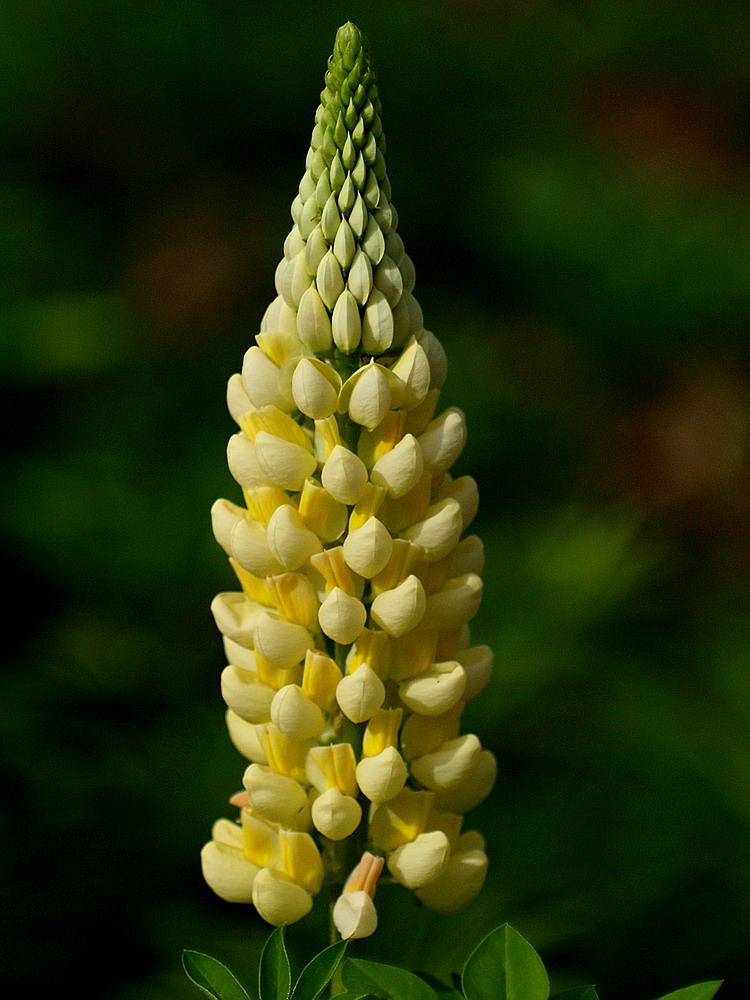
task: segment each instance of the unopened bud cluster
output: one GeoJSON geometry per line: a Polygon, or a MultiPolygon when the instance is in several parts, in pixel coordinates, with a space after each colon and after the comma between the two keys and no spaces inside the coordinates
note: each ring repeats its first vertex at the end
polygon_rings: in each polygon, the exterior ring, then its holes
{"type": "Polygon", "coordinates": [[[366,937],[378,923],[372,899],[381,867],[438,912],[459,910],[483,885],[488,863],[481,834],[462,831],[463,815],[486,797],[495,781],[496,761],[473,734],[460,734],[461,709],[487,684],[493,660],[489,648],[471,645],[468,625],[482,598],[483,543],[466,532],[478,508],[477,484],[470,476],[452,477],[449,471],[466,443],[465,415],[454,407],[435,413],[446,370],[445,355],[413,296],[414,266],[402,247],[385,167],[380,105],[365,40],[350,23],[338,32],[289,234],[276,275],[277,296],[267,310],[255,341],[228,387],[228,408],[240,428],[228,444],[228,464],[244,495],[244,506],[220,499],[212,509],[215,536],[226,552],[242,589],[217,595],[211,608],[224,639],[228,664],[221,677],[230,738],[248,761],[241,791],[231,801],[240,808],[240,821],[218,820],[201,856],[207,883],[226,900],[252,903],[269,924],[291,923],[306,915],[323,883],[335,881],[331,848],[352,837],[358,861],[332,913],[342,937],[366,937]]]}

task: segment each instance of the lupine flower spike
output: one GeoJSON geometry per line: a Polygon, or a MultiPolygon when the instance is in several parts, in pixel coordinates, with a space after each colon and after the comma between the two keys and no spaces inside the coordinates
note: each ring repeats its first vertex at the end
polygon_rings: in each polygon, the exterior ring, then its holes
{"type": "Polygon", "coordinates": [[[239,808],[239,823],[220,818],[201,854],[208,885],[226,901],[250,903],[273,926],[304,918],[324,884],[333,889],[332,919],[342,937],[367,937],[378,924],[373,898],[381,868],[437,912],[457,911],[480,891],[488,868],[483,839],[477,831],[462,832],[464,815],[487,796],[495,781],[496,760],[474,734],[459,734],[462,708],[489,680],[493,656],[487,646],[471,646],[468,623],[480,606],[484,547],[478,537],[466,533],[478,507],[475,479],[449,474],[467,439],[464,413],[452,406],[435,415],[447,361],[413,294],[416,273],[396,229],[398,219],[385,166],[381,106],[366,40],[351,22],[337,32],[301,184],[290,209],[294,222],[275,276],[276,292],[238,374],[229,379],[228,406],[240,429],[228,441],[228,464],[243,493],[244,504],[219,499],[212,509],[214,533],[227,554],[241,589],[217,595],[212,607],[229,662],[220,679],[230,738],[247,761],[242,790],[229,801],[239,808]]]}

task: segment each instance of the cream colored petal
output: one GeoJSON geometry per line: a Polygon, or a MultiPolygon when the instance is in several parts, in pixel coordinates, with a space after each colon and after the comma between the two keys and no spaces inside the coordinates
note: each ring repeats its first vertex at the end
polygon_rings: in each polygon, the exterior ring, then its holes
{"type": "Polygon", "coordinates": [[[291,571],[296,570],[303,566],[311,556],[322,550],[320,539],[304,523],[298,511],[289,505],[283,505],[276,509],[269,520],[267,528],[267,542],[269,550],[280,566],[291,571]]]}
{"type": "Polygon", "coordinates": [[[212,890],[221,898],[228,902],[247,903],[252,902],[253,887],[256,876],[260,869],[245,857],[241,848],[232,847],[212,840],[205,845],[201,852],[201,862],[204,879],[212,890]]]}
{"type": "Polygon", "coordinates": [[[367,256],[362,250],[358,249],[354,256],[348,277],[347,286],[349,291],[360,306],[365,306],[372,290],[373,284],[373,274],[371,264],[367,256]]]}
{"type": "Polygon", "coordinates": [[[485,882],[488,866],[488,859],[484,850],[475,849],[453,855],[438,878],[429,885],[417,890],[416,895],[423,904],[440,913],[446,914],[455,912],[465,907],[479,894],[485,882]]]}
{"type": "Polygon", "coordinates": [[[296,365],[291,384],[294,401],[302,413],[313,419],[323,419],[336,411],[338,395],[341,386],[341,380],[337,373],[318,359],[310,358],[301,358],[296,365]]]}
{"type": "Polygon", "coordinates": [[[396,533],[401,531],[420,520],[426,514],[431,498],[431,488],[432,478],[429,472],[425,469],[414,487],[402,497],[386,500],[382,507],[381,518],[392,533],[396,533]]]}
{"type": "Polygon", "coordinates": [[[364,627],[367,615],[364,605],[355,597],[348,594],[340,588],[334,587],[322,603],[318,613],[318,618],[321,628],[326,635],[334,641],[342,645],[348,645],[355,640],[364,627]]]}
{"type": "Polygon", "coordinates": [[[362,526],[350,532],[343,544],[344,557],[348,566],[365,579],[370,579],[382,570],[390,559],[393,543],[392,537],[380,520],[371,516],[362,526]]]}
{"type": "Polygon", "coordinates": [[[316,284],[321,300],[330,312],[334,309],[337,299],[344,290],[345,285],[340,266],[332,250],[329,250],[319,264],[316,274],[316,284]]]}
{"type": "Polygon", "coordinates": [[[375,904],[367,892],[361,890],[356,892],[345,892],[337,900],[332,912],[332,918],[335,926],[343,940],[353,940],[365,938],[373,934],[377,928],[378,922],[375,904]]]}
{"type": "Polygon", "coordinates": [[[372,716],[382,705],[385,698],[385,689],[381,680],[371,668],[364,663],[352,673],[345,676],[337,686],[336,697],[342,711],[352,722],[359,723],[369,720],[372,716]]]}
{"type": "Polygon", "coordinates": [[[325,542],[334,542],[346,531],[349,513],[346,505],[335,499],[327,490],[314,480],[307,479],[299,501],[299,514],[306,526],[325,542]]]}
{"type": "Polygon", "coordinates": [[[279,571],[281,567],[269,548],[265,528],[262,524],[251,519],[246,510],[224,499],[215,501],[211,509],[212,524],[215,537],[224,550],[253,575],[262,577],[279,571]]]}
{"type": "Polygon", "coordinates": [[[227,460],[230,472],[236,481],[246,489],[253,489],[270,485],[270,481],[261,468],[256,455],[254,443],[250,441],[244,433],[237,433],[230,437],[227,447],[227,460]]]}
{"type": "Polygon", "coordinates": [[[252,901],[261,917],[272,926],[295,923],[309,913],[313,904],[312,895],[281,872],[274,869],[264,868],[259,871],[254,880],[252,895],[252,901]]]}
{"type": "Polygon", "coordinates": [[[450,842],[443,831],[433,831],[428,833],[422,833],[411,842],[403,845],[390,852],[387,859],[387,866],[398,882],[410,889],[415,889],[428,885],[439,877],[445,867],[450,855],[450,842]]]}
{"type": "Polygon", "coordinates": [[[393,499],[403,497],[411,491],[419,482],[424,469],[424,462],[421,448],[416,438],[407,433],[395,447],[377,459],[370,473],[371,482],[385,488],[389,497],[393,499]]]}
{"type": "MultiPolygon", "coordinates": [[[[300,252],[306,248],[305,240],[302,236],[298,228],[295,224],[284,241],[284,255],[287,260],[291,260],[300,252]]],[[[263,322],[268,321],[266,318],[271,308],[270,305],[261,324],[261,329],[264,329],[263,322]]]]}
{"type": "Polygon", "coordinates": [[[395,747],[389,746],[374,756],[366,757],[357,765],[356,776],[360,788],[367,798],[374,802],[385,802],[391,799],[401,791],[408,776],[408,771],[403,759],[395,747]]]}
{"type": "Polygon", "coordinates": [[[225,818],[220,818],[215,821],[212,827],[211,834],[212,840],[231,847],[242,849],[243,845],[243,834],[240,825],[232,821],[225,818]]]}
{"type": "Polygon", "coordinates": [[[478,575],[471,573],[449,579],[441,591],[430,595],[426,599],[426,608],[424,618],[424,626],[434,625],[446,632],[459,628],[474,617],[480,605],[482,596],[482,580],[478,575]]]}
{"type": "Polygon", "coordinates": [[[431,373],[429,362],[425,351],[415,338],[412,338],[406,346],[395,363],[391,367],[391,371],[401,379],[405,386],[402,402],[402,406],[407,409],[412,409],[422,403],[430,389],[431,373]]]}
{"type": "Polygon", "coordinates": [[[422,715],[439,716],[450,710],[463,698],[466,684],[466,675],[461,664],[455,661],[448,661],[434,664],[431,669],[421,674],[402,681],[399,686],[399,696],[407,707],[422,715]]]}
{"type": "Polygon", "coordinates": [[[281,824],[287,827],[296,825],[299,817],[307,810],[307,793],[299,783],[292,778],[278,773],[266,766],[253,763],[245,770],[243,784],[249,795],[252,808],[267,819],[281,824]]]}
{"type": "Polygon", "coordinates": [[[253,639],[256,652],[260,654],[274,666],[282,670],[290,668],[304,660],[307,649],[312,647],[311,635],[303,626],[290,622],[273,612],[265,611],[255,618],[253,626],[253,639]]]}
{"type": "Polygon", "coordinates": [[[304,251],[301,251],[283,267],[277,289],[288,306],[293,309],[297,309],[305,292],[311,286],[312,278],[308,272],[304,251]]]}
{"type": "Polygon", "coordinates": [[[447,790],[442,790],[436,794],[436,803],[440,809],[452,812],[463,813],[467,812],[479,805],[491,792],[497,776],[497,762],[490,750],[483,750],[478,756],[470,773],[465,781],[457,786],[447,790]]]}
{"type": "Polygon", "coordinates": [[[362,810],[356,799],[349,795],[343,795],[335,785],[317,797],[313,803],[311,811],[312,820],[315,827],[321,834],[331,840],[336,841],[342,840],[351,835],[358,827],[362,817],[362,810]]]}
{"type": "Polygon", "coordinates": [[[253,346],[246,353],[243,360],[242,377],[243,385],[248,398],[254,407],[261,407],[271,404],[283,410],[290,410],[294,403],[284,395],[279,384],[279,369],[263,352],[258,346],[253,346]]]}
{"type": "MultiPolygon", "coordinates": [[[[439,748],[411,761],[410,770],[413,776],[424,786],[436,792],[455,790],[470,779],[482,749],[480,741],[475,734],[466,734],[448,741],[439,748]]],[[[448,810],[456,813],[461,810],[448,810]]]]}
{"type": "Polygon", "coordinates": [[[288,305],[280,295],[270,303],[261,321],[260,326],[261,333],[256,336],[256,341],[273,362],[280,365],[289,356],[293,346],[301,347],[296,336],[296,311],[288,305]]]}
{"type": "Polygon", "coordinates": [[[372,358],[369,364],[361,367],[350,376],[343,385],[339,395],[338,410],[341,414],[347,412],[353,421],[371,430],[381,423],[392,405],[391,388],[399,385],[399,380],[386,368],[376,363],[372,358]]]}
{"type": "Polygon", "coordinates": [[[459,502],[452,498],[447,498],[431,505],[424,518],[407,528],[401,533],[406,539],[423,548],[430,562],[436,562],[448,555],[457,545],[463,527],[462,512],[459,502]]]}
{"type": "MultiPolygon", "coordinates": [[[[300,298],[297,315],[297,330],[299,338],[306,348],[316,354],[330,350],[333,343],[332,335],[331,318],[322,297],[313,283],[304,292],[300,298]]],[[[299,407],[299,403],[295,395],[295,401],[299,407]]]]}
{"type": "Polygon", "coordinates": [[[479,503],[478,487],[476,481],[472,476],[464,475],[452,481],[447,475],[436,495],[436,500],[443,500],[447,498],[453,498],[460,504],[462,513],[462,526],[464,531],[474,519],[478,511],[479,503]]]}
{"type": "Polygon", "coordinates": [[[384,367],[375,364],[371,364],[360,370],[362,374],[353,387],[349,398],[348,411],[350,419],[356,423],[370,430],[379,425],[388,412],[392,404],[391,395],[391,385],[384,367]]]}
{"type": "Polygon", "coordinates": [[[344,353],[348,354],[356,350],[360,343],[361,337],[361,317],[356,300],[352,292],[347,289],[339,296],[334,307],[332,317],[332,336],[337,347],[344,353]]]}
{"type": "Polygon", "coordinates": [[[242,645],[224,636],[223,641],[223,645],[227,662],[246,671],[257,674],[257,665],[254,650],[249,646],[242,645]]]}
{"type": "Polygon", "coordinates": [[[485,688],[491,676],[493,665],[493,653],[489,646],[481,645],[463,650],[456,654],[456,659],[463,667],[466,677],[466,686],[463,697],[466,702],[474,697],[485,688]]]}
{"type": "MultiPolygon", "coordinates": [[[[308,238],[304,246],[306,266],[309,274],[314,276],[321,261],[329,249],[327,240],[323,234],[320,226],[317,225],[308,238]]],[[[322,205],[324,205],[330,195],[329,191],[322,205]]],[[[319,181],[323,181],[322,175],[319,181]]]]}
{"type": "Polygon", "coordinates": [[[356,240],[352,231],[351,227],[346,219],[342,219],[339,225],[333,245],[333,252],[342,269],[349,269],[357,249],[356,240]]]}
{"type": "Polygon", "coordinates": [[[379,289],[373,288],[365,305],[363,314],[361,343],[365,352],[374,356],[381,354],[389,349],[394,339],[394,315],[388,300],[379,289]]]}
{"type": "Polygon", "coordinates": [[[301,490],[307,477],[312,476],[317,467],[316,459],[307,449],[300,445],[261,430],[256,436],[254,444],[258,464],[268,480],[286,490],[295,491],[301,490]]]}
{"type": "Polygon", "coordinates": [[[298,685],[290,684],[283,687],[274,695],[270,708],[270,718],[284,736],[290,739],[306,740],[319,735],[325,727],[325,718],[321,710],[298,685]]]}
{"type": "Polygon", "coordinates": [[[448,740],[457,737],[459,733],[461,715],[463,708],[463,702],[458,702],[454,707],[441,715],[434,716],[412,713],[404,722],[401,733],[401,749],[407,760],[418,757],[438,748],[448,740]]]}
{"type": "Polygon", "coordinates": [[[244,520],[249,520],[249,516],[246,510],[238,505],[222,498],[215,501],[210,511],[213,533],[217,541],[228,555],[232,555],[232,540],[235,529],[238,523],[244,520]]]}
{"type": "Polygon", "coordinates": [[[248,412],[254,408],[248,396],[243,384],[242,377],[239,373],[234,373],[228,381],[226,398],[227,400],[227,407],[232,418],[238,423],[243,416],[248,412]]]}
{"type": "Polygon", "coordinates": [[[226,714],[226,724],[231,741],[237,750],[248,760],[264,765],[268,765],[268,759],[265,751],[258,737],[255,725],[247,722],[230,710],[226,714]]]}
{"type": "Polygon", "coordinates": [[[406,634],[418,625],[425,614],[426,600],[423,586],[416,576],[410,575],[397,587],[379,594],[371,604],[371,614],[373,621],[392,636],[399,637],[406,634]]]}
{"type": "Polygon", "coordinates": [[[321,479],[323,486],[335,499],[344,504],[350,505],[355,504],[362,494],[368,481],[368,474],[364,463],[352,452],[342,445],[335,445],[323,467],[321,479]]]}
{"type": "Polygon", "coordinates": [[[233,665],[228,665],[221,674],[221,690],[223,699],[229,708],[246,721],[256,724],[267,722],[271,718],[270,709],[275,692],[273,688],[260,682],[255,674],[233,665]]]}
{"type": "Polygon", "coordinates": [[[447,471],[459,457],[465,445],[467,435],[465,415],[459,408],[451,407],[446,410],[437,418],[432,421],[418,439],[422,448],[426,467],[435,475],[447,471]]]}
{"type": "Polygon", "coordinates": [[[217,595],[212,602],[211,610],[218,628],[223,635],[244,646],[252,646],[254,641],[254,626],[256,618],[266,610],[262,605],[250,600],[242,592],[224,592],[217,595]]]}

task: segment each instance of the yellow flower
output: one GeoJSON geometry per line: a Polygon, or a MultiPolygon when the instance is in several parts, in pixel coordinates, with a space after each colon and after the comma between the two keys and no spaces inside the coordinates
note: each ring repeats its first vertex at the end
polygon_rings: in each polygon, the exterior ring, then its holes
{"type": "Polygon", "coordinates": [[[361,858],[334,904],[332,918],[342,938],[373,934],[378,920],[373,898],[382,867],[427,905],[448,913],[472,899],[484,882],[487,855],[477,835],[460,833],[463,815],[491,791],[497,761],[472,734],[460,734],[461,710],[489,681],[493,657],[486,646],[471,646],[468,625],[481,603],[484,550],[477,536],[463,536],[479,508],[476,481],[448,472],[466,445],[466,419],[457,407],[437,410],[448,362],[437,337],[427,330],[415,296],[415,267],[402,246],[385,165],[379,98],[366,42],[351,23],[337,34],[302,180],[292,206],[293,225],[275,276],[277,293],[237,374],[228,379],[227,406],[239,429],[229,439],[226,460],[245,501],[218,500],[211,509],[213,530],[242,588],[217,595],[211,607],[228,656],[221,679],[229,737],[247,761],[242,791],[229,800],[240,809],[241,825],[219,820],[201,854],[206,883],[224,900],[251,903],[269,924],[289,924],[307,915],[326,878],[334,883],[350,850],[361,858]]]}

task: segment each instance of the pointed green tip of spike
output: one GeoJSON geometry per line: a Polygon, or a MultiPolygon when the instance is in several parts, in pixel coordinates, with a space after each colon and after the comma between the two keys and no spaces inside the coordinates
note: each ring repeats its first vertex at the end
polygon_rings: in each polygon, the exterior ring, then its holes
{"type": "Polygon", "coordinates": [[[366,38],[358,28],[350,21],[340,27],[337,32],[334,46],[332,59],[334,63],[339,66],[347,73],[351,71],[358,62],[364,58],[369,63],[369,46],[366,38]]]}
{"type": "Polygon", "coordinates": [[[349,47],[357,49],[361,46],[363,38],[359,29],[350,20],[338,29],[335,42],[335,47],[343,52],[349,47]]]}

